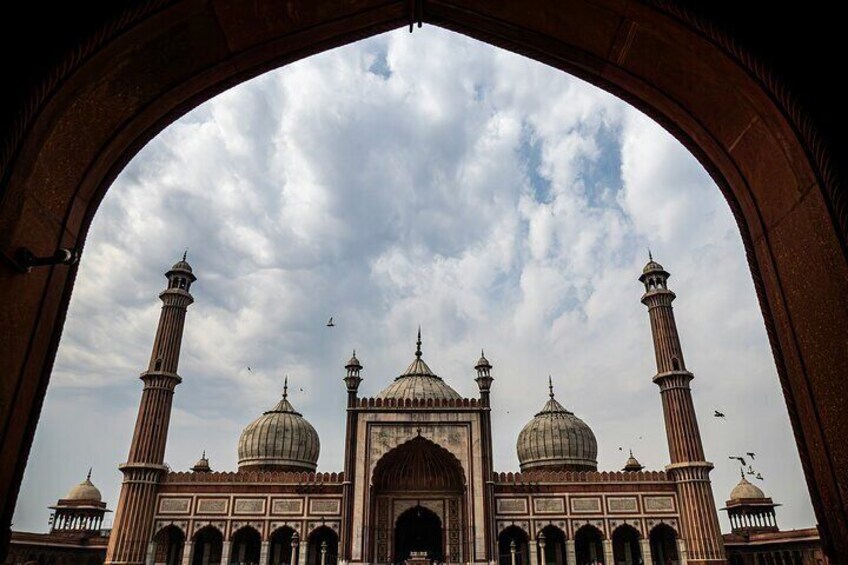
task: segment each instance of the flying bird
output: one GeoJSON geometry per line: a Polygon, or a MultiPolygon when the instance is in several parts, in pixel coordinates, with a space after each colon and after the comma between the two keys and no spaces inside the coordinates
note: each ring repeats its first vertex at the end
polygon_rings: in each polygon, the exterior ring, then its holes
{"type": "Polygon", "coordinates": [[[759,480],[763,480],[763,478],[761,474],[759,473],[757,473],[755,478],[759,480]]]}
{"type": "Polygon", "coordinates": [[[740,462],[743,467],[747,465],[746,461],[743,457],[739,456],[729,456],[729,460],[730,459],[738,460],[740,462]]]}
{"type": "Polygon", "coordinates": [[[725,414],[717,410],[714,410],[714,417],[719,418],[726,418],[725,414]]]}
{"type": "Polygon", "coordinates": [[[251,371],[251,367],[249,366],[247,366],[247,370],[250,372],[251,371]]]}
{"type": "Polygon", "coordinates": [[[747,474],[750,475],[754,475],[756,474],[752,467],[749,464],[747,474]]]}
{"type": "Polygon", "coordinates": [[[333,322],[333,317],[331,316],[328,321],[326,325],[328,327],[335,327],[334,320],[333,322]]]}
{"type": "Polygon", "coordinates": [[[618,448],[619,451],[623,451],[623,449],[620,445],[618,448]]]}
{"type": "Polygon", "coordinates": [[[747,455],[753,460],[755,460],[755,453],[751,452],[746,452],[747,455]]]}

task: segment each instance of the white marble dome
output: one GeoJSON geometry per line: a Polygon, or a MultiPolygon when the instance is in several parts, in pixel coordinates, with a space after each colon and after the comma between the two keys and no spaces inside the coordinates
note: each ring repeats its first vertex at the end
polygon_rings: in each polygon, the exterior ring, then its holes
{"type": "Polygon", "coordinates": [[[541,410],[520,432],[517,443],[517,452],[522,472],[533,470],[556,470],[589,471],[597,470],[597,444],[594,434],[587,424],[566,409],[556,400],[551,386],[550,398],[541,410]]]}
{"type": "Polygon", "coordinates": [[[730,494],[730,500],[751,499],[765,499],[766,497],[763,491],[759,487],[749,482],[743,475],[740,481],[733,489],[730,494]]]}
{"type": "Polygon", "coordinates": [[[90,470],[87,477],[84,481],[70,489],[70,490],[63,500],[88,501],[102,502],[102,495],[98,488],[90,481],[91,472],[90,470]]]}
{"type": "Polygon", "coordinates": [[[241,434],[238,447],[239,470],[315,471],[320,451],[319,437],[313,426],[287,401],[287,386],[282,399],[271,409],[248,425],[241,434]]]}

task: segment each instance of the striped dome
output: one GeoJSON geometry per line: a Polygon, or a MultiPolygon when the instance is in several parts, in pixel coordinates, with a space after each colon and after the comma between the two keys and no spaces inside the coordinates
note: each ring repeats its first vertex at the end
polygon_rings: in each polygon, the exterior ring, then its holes
{"type": "Polygon", "coordinates": [[[377,398],[386,399],[390,398],[403,400],[426,399],[461,399],[460,395],[433,372],[422,358],[420,328],[419,331],[415,358],[403,373],[391,384],[378,394],[377,398]]]}
{"type": "Polygon", "coordinates": [[[320,451],[319,437],[314,427],[295,410],[287,399],[287,385],[283,397],[274,408],[266,412],[246,427],[242,433],[238,444],[239,470],[315,471],[320,451]]]}
{"type": "Polygon", "coordinates": [[[590,427],[555,400],[552,385],[550,385],[550,398],[543,408],[520,432],[517,443],[517,452],[522,472],[535,469],[546,470],[565,470],[582,471],[597,470],[597,445],[595,437],[590,427]]]}

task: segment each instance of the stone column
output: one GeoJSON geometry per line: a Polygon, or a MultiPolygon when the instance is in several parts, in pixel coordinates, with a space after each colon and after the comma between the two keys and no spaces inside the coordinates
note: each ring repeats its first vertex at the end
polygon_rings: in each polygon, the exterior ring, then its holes
{"type": "Polygon", "coordinates": [[[192,561],[193,553],[193,548],[194,544],[190,539],[185,542],[183,550],[182,561],[182,565],[190,565],[192,561]]]}
{"type": "Polygon", "coordinates": [[[677,539],[677,546],[680,564],[681,565],[687,565],[688,559],[688,550],[687,545],[685,540],[679,537],[677,539]]]}
{"type": "Polygon", "coordinates": [[[270,542],[268,541],[262,541],[261,544],[260,552],[259,565],[268,565],[270,542]]]}
{"type": "Polygon", "coordinates": [[[613,565],[614,561],[614,556],[612,542],[610,539],[603,540],[604,562],[605,565],[613,565]]]}
{"type": "MultiPolygon", "coordinates": [[[[538,565],[538,549],[537,544],[535,539],[530,539],[527,546],[528,550],[528,555],[529,565],[538,565]]],[[[525,563],[521,565],[526,565],[525,563]]]]}
{"type": "Polygon", "coordinates": [[[147,559],[146,560],[147,565],[153,565],[155,561],[155,554],[157,545],[155,541],[151,541],[148,545],[147,559]]]}
{"type": "Polygon", "coordinates": [[[227,565],[230,563],[231,551],[231,541],[224,541],[222,545],[222,550],[221,565],[227,565]]]}
{"type": "Polygon", "coordinates": [[[641,538],[640,543],[642,555],[642,559],[643,563],[648,564],[652,563],[651,558],[650,538],[641,538]]]}
{"type": "Polygon", "coordinates": [[[566,563],[569,565],[576,565],[576,550],[575,541],[571,539],[567,539],[565,542],[566,552],[566,563]]]}
{"type": "Polygon", "coordinates": [[[307,561],[308,541],[302,539],[298,552],[298,565],[306,565],[307,561]]]}

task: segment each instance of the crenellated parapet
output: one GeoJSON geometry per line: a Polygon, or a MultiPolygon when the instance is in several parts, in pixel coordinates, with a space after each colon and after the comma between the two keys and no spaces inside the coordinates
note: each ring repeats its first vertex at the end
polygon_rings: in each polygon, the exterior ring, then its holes
{"type": "Polygon", "coordinates": [[[479,399],[475,398],[394,398],[364,397],[358,399],[355,408],[362,409],[373,409],[377,408],[394,409],[433,409],[437,410],[446,409],[464,409],[478,410],[484,408],[479,399]]]}
{"type": "Polygon", "coordinates": [[[298,485],[305,485],[342,484],[344,480],[344,472],[302,472],[280,471],[238,471],[236,472],[208,472],[204,473],[186,472],[171,472],[166,474],[163,481],[165,483],[264,483],[298,485]]]}
{"type": "Polygon", "coordinates": [[[642,471],[634,472],[612,471],[543,471],[539,470],[521,473],[505,472],[495,473],[493,479],[494,484],[512,484],[516,485],[546,483],[634,483],[657,482],[672,482],[664,471],[642,471]]]}

